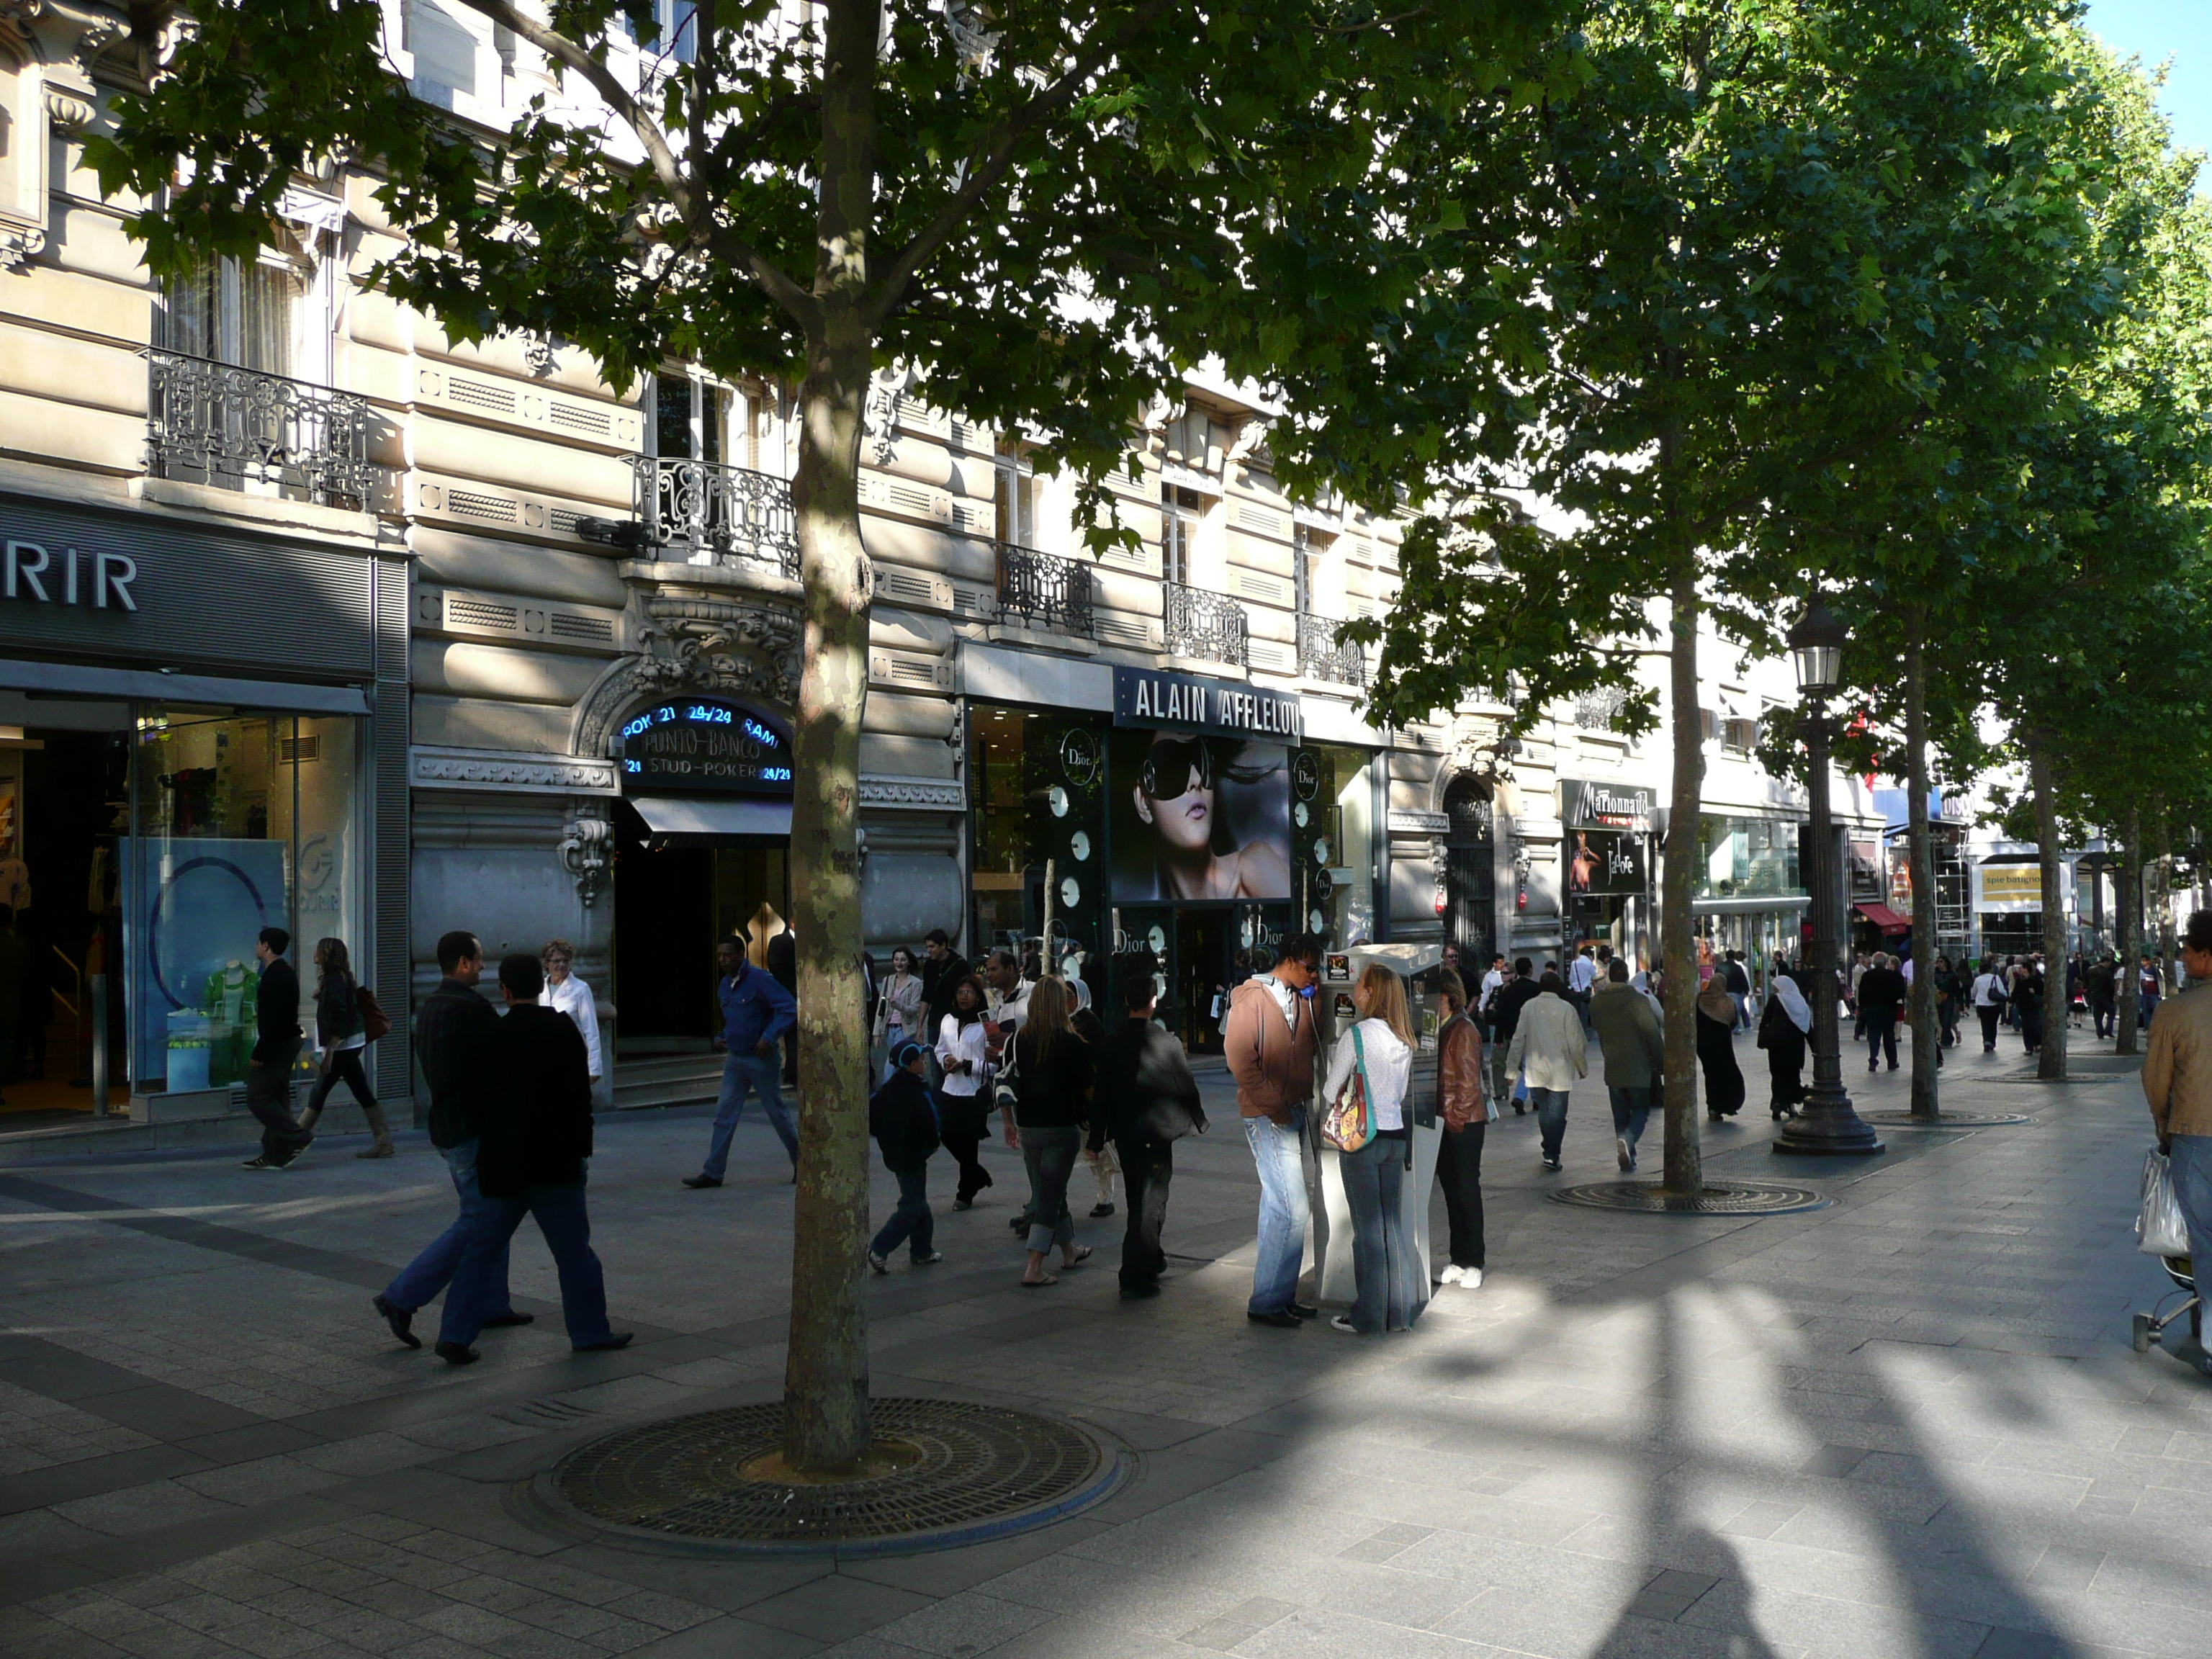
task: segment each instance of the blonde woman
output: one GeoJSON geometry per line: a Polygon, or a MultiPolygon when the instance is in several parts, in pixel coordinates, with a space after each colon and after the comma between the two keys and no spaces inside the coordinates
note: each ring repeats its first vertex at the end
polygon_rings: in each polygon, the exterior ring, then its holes
{"type": "Polygon", "coordinates": [[[1041,1288],[1058,1281],[1043,1269],[1047,1254],[1057,1244],[1064,1269],[1075,1267],[1091,1254],[1091,1248],[1076,1244],[1066,1194],[1079,1152],[1088,1117],[1097,1057],[1071,1020],[1072,999],[1064,981],[1048,975],[1037,981],[1029,997],[1027,1016],[1013,1042],[1015,1101],[1004,1132],[1007,1146],[1021,1151],[1031,1185],[1027,1263],[1021,1285],[1041,1288]]]}
{"type": "Polygon", "coordinates": [[[1322,1098],[1333,1103],[1363,1070],[1375,1134],[1359,1151],[1340,1154],[1339,1166],[1352,1220],[1355,1291],[1352,1311],[1330,1321],[1335,1330],[1364,1335],[1409,1328],[1422,1310],[1426,1263],[1414,1261],[1404,1224],[1403,1192],[1409,1146],[1408,1091],[1413,1039],[1403,983],[1394,971],[1379,963],[1370,963],[1355,986],[1352,999],[1361,1019],[1334,1043],[1322,1098]]]}

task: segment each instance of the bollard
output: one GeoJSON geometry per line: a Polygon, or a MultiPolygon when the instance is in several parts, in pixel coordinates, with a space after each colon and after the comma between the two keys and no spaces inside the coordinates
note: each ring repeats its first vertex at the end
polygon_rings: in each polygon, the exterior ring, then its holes
{"type": "Polygon", "coordinates": [[[105,1115],[109,1110],[109,1052],[107,1023],[106,976],[104,973],[88,975],[88,985],[91,1012],[93,1043],[90,1061],[92,1109],[96,1116],[105,1115]]]}

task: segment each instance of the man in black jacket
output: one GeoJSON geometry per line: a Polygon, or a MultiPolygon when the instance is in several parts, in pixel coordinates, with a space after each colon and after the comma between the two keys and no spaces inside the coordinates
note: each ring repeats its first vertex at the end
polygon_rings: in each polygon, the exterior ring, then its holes
{"type": "Polygon", "coordinates": [[[283,957],[291,937],[283,927],[262,928],[254,950],[262,969],[256,994],[257,1040],[251,1054],[247,1082],[247,1107],[264,1126],[260,1154],[242,1166],[257,1171],[288,1168],[313,1137],[300,1127],[291,1111],[291,1073],[303,1041],[299,1019],[300,992],[297,974],[283,957]]]}
{"type": "Polygon", "coordinates": [[[1160,1242],[1172,1176],[1172,1143],[1188,1133],[1206,1131],[1207,1123],[1196,1083],[1179,1041],[1153,1021],[1157,994],[1150,974],[1130,973],[1125,977],[1124,997],[1127,1016],[1105,1040],[1094,1091],[1092,1138],[1111,1137],[1123,1175],[1127,1217],[1120,1273],[1120,1294],[1127,1300],[1158,1296],[1166,1259],[1160,1242]]]}
{"type": "Polygon", "coordinates": [[[1516,1115],[1526,1111],[1526,1092],[1515,1086],[1516,1079],[1505,1075],[1505,1059],[1524,1008],[1541,994],[1530,958],[1522,956],[1513,962],[1513,976],[1493,996],[1491,1006],[1492,1042],[1489,1098],[1494,1101],[1504,1098],[1510,1091],[1516,1115]]]}
{"type": "Polygon", "coordinates": [[[921,968],[923,1006],[927,1020],[927,1030],[920,1036],[925,1047],[934,1050],[944,1018],[953,1011],[953,999],[957,987],[972,971],[967,960],[954,951],[944,929],[933,929],[924,937],[924,960],[921,968]]]}
{"type": "Polygon", "coordinates": [[[544,972],[536,955],[518,951],[501,959],[498,976],[507,1012],[495,1021],[487,1042],[488,1083],[477,1102],[477,1176],[484,1220],[465,1249],[447,1297],[436,1352],[452,1364],[471,1364],[480,1356],[470,1344],[506,1301],[508,1242],[525,1215],[533,1216],[558,1269],[565,1325],[574,1351],[617,1350],[631,1341],[631,1334],[612,1332],[607,1321],[603,1268],[590,1245],[585,1175],[593,1144],[588,1053],[580,1033],[565,1012],[538,1004],[544,972]]]}
{"type": "MultiPolygon", "coordinates": [[[[442,936],[436,945],[442,981],[416,1013],[416,1051],[432,1096],[428,1124],[430,1139],[446,1160],[460,1203],[456,1220],[373,1300],[397,1338],[411,1348],[422,1346],[410,1329],[412,1316],[448,1285],[469,1243],[487,1223],[477,1179],[479,1117],[493,1074],[491,1052],[501,1019],[475,987],[482,969],[482,946],[471,933],[456,930],[442,936]]],[[[504,1244],[497,1256],[495,1312],[480,1322],[495,1327],[530,1323],[534,1316],[513,1310],[507,1297],[504,1244]]],[[[447,1316],[453,1312],[453,1297],[448,1297],[447,1316]]]]}
{"type": "Polygon", "coordinates": [[[1888,1070],[1899,1070],[1896,1024],[1910,992],[1910,983],[1893,964],[1895,958],[1879,952],[1861,978],[1858,992],[1858,1008],[1869,1049],[1869,1072],[1877,1071],[1881,1055],[1886,1049],[1888,1070]]]}

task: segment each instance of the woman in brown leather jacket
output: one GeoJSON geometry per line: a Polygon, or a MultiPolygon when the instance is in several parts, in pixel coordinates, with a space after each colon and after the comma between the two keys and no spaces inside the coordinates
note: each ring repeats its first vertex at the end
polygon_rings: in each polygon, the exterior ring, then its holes
{"type": "Polygon", "coordinates": [[[1443,1129],[1437,1170],[1448,1211],[1449,1262],[1436,1282],[1474,1291],[1482,1284],[1485,1260],[1480,1166],[1488,1114],[1482,1087],[1482,1046],[1480,1030],[1468,1016],[1466,988],[1457,972],[1447,969],[1440,976],[1439,993],[1444,1020],[1438,1036],[1437,1075],[1443,1129]]]}

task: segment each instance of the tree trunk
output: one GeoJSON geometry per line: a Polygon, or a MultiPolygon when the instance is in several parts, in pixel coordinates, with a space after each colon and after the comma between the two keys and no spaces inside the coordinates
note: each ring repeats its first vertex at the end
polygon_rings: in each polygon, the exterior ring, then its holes
{"type": "Polygon", "coordinates": [[[2066,922],[2063,912],[2057,813],[2045,734],[2039,732],[2029,734],[2028,747],[2039,846],[2042,914],[2041,941],[2044,963],[2044,1033],[2038,1055],[2038,1078],[2062,1081],[2067,1075],[2066,922]]]}
{"type": "Polygon", "coordinates": [[[2114,850],[2115,927],[2118,962],[2115,1054],[2131,1054],[2138,1051],[2136,1022],[2139,998],[2137,958],[2139,949],[2138,909],[2140,861],[2139,850],[2140,814],[2130,809],[2123,828],[2121,842],[2114,850]]]}
{"type": "Polygon", "coordinates": [[[785,1395],[785,1459],[796,1468],[834,1472],[855,1467],[872,1444],[864,1274],[868,1215],[866,1020],[859,963],[863,940],[857,820],[860,737],[866,693],[866,656],[870,574],[860,524],[858,465],[872,345],[863,306],[874,180],[874,76],[879,7],[856,0],[832,0],[824,27],[820,201],[815,295],[821,306],[799,392],[799,457],[793,489],[804,588],[804,663],[799,696],[791,860],[798,977],[801,1151],[793,1220],[792,1297],[785,1395]]]}
{"type": "Polygon", "coordinates": [[[1935,1118],[1938,1114],[1938,1071],[1941,1055],[1935,972],[1936,919],[1931,836],[1928,815],[1929,780],[1926,753],[1925,678],[1922,620],[1916,616],[1909,633],[1905,656],[1908,804],[1909,876],[1912,902],[1911,951],[1915,969],[1909,1005],[1911,1031],[1911,1109],[1916,1117],[1935,1118]]]}
{"type": "Polygon", "coordinates": [[[1665,846],[1661,914],[1665,1012],[1664,1140],[1663,1189],[1673,1194],[1694,1194],[1703,1189],[1696,1052],[1695,1000],[1699,988],[1692,927],[1692,899],[1696,861],[1704,756],[1702,726],[1698,701],[1697,566],[1693,556],[1683,556],[1671,596],[1670,704],[1674,746],[1671,805],[1665,846]]]}

